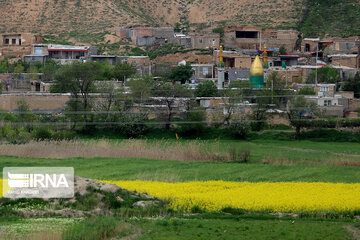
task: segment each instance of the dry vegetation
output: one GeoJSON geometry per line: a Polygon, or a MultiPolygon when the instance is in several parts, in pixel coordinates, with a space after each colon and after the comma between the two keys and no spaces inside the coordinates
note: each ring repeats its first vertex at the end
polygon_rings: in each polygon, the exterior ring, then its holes
{"type": "Polygon", "coordinates": [[[116,142],[107,140],[92,141],[33,141],[29,143],[16,145],[12,144],[0,144],[0,155],[7,156],[62,159],[78,157],[89,158],[99,157],[112,158],[142,158],[162,160],[193,161],[199,161],[222,162],[235,161],[241,163],[256,163],[276,165],[321,165],[344,166],[360,166],[360,155],[341,153],[310,150],[306,153],[303,149],[294,149],[294,151],[284,155],[284,148],[275,148],[268,152],[255,144],[251,143],[244,145],[227,145],[218,141],[202,141],[198,140],[190,141],[182,141],[160,140],[155,141],[139,140],[124,140],[120,142],[116,142]],[[328,157],[318,157],[326,153],[328,157]]]}
{"type": "Polygon", "coordinates": [[[122,26],[141,25],[147,24],[164,26],[169,25],[173,25],[177,22],[179,22],[181,17],[186,19],[191,23],[205,24],[210,27],[209,23],[224,22],[231,24],[251,24],[272,26],[279,25],[296,26],[302,14],[305,5],[303,0],[287,0],[255,1],[251,2],[244,0],[209,0],[205,1],[201,0],[188,1],[158,0],[132,0],[128,1],[116,0],[106,0],[102,1],[92,0],[85,1],[81,0],[72,1],[68,0],[56,0],[28,1],[23,0],[19,1],[0,1],[0,32],[34,32],[44,34],[51,34],[68,33],[73,31],[81,33],[87,32],[96,33],[107,31],[113,33],[116,27],[122,26]]]}
{"type": "Polygon", "coordinates": [[[58,142],[54,141],[32,142],[27,144],[17,145],[6,144],[0,145],[0,151],[1,155],[24,157],[45,158],[63,158],[82,157],[86,158],[97,157],[126,158],[144,158],[164,160],[195,161],[228,161],[232,159],[232,154],[219,151],[219,145],[215,143],[210,144],[205,142],[195,141],[187,143],[180,142],[176,143],[164,140],[150,143],[145,141],[137,140],[128,140],[117,143],[102,140],[100,141],[81,142],[79,141],[62,141],[58,142]]]}

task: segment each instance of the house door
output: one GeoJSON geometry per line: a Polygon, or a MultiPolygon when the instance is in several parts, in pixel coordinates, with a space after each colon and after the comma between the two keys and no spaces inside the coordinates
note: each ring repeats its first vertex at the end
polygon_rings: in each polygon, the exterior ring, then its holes
{"type": "Polygon", "coordinates": [[[35,86],[35,90],[36,92],[40,92],[40,83],[36,83],[35,86]]]}

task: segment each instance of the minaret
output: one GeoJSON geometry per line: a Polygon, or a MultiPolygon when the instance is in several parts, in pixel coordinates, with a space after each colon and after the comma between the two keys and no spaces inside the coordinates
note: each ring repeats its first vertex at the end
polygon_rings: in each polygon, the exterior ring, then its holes
{"type": "Polygon", "coordinates": [[[266,63],[268,62],[267,54],[267,51],[266,44],[264,44],[263,60],[264,63],[266,63]]]}
{"type": "Polygon", "coordinates": [[[250,88],[257,89],[263,89],[264,81],[264,71],[261,60],[260,59],[258,55],[257,55],[254,61],[251,66],[250,71],[250,88]]]}
{"type": "Polygon", "coordinates": [[[224,69],[225,65],[223,61],[223,48],[224,47],[220,46],[219,58],[218,67],[218,80],[217,85],[218,89],[222,89],[223,88],[224,78],[224,69]]]}

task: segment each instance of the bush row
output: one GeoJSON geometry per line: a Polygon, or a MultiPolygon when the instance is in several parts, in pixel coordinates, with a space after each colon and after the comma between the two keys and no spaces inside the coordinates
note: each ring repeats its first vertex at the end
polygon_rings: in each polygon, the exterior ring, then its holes
{"type": "Polygon", "coordinates": [[[8,124],[0,127],[0,140],[11,143],[26,143],[32,140],[53,140],[57,141],[64,140],[70,140],[76,138],[77,136],[76,132],[67,130],[60,130],[56,131],[48,127],[37,127],[33,128],[19,127],[14,127],[8,124]]]}

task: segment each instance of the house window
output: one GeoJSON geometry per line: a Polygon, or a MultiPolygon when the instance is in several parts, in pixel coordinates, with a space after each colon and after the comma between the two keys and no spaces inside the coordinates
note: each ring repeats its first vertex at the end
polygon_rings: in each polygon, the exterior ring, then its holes
{"type": "Polygon", "coordinates": [[[199,38],[199,43],[202,43],[203,41],[203,39],[201,38],[199,38]]]}
{"type": "Polygon", "coordinates": [[[12,43],[13,45],[16,44],[16,39],[12,39],[12,43]]]}
{"type": "Polygon", "coordinates": [[[6,39],[5,40],[5,44],[8,45],[9,45],[9,41],[10,42],[8,38],[6,39]]]}
{"type": "Polygon", "coordinates": [[[208,68],[203,68],[203,76],[205,76],[205,78],[208,74],[208,68]]]}
{"type": "Polygon", "coordinates": [[[305,52],[310,52],[310,44],[305,44],[305,52]]]}
{"type": "Polygon", "coordinates": [[[324,106],[332,106],[332,100],[324,100],[324,106]]]}
{"type": "Polygon", "coordinates": [[[320,87],[320,91],[323,92],[328,92],[329,91],[329,87],[320,87]]]}
{"type": "Polygon", "coordinates": [[[259,32],[257,31],[236,31],[235,34],[236,38],[253,38],[255,39],[259,37],[259,32]]]}

